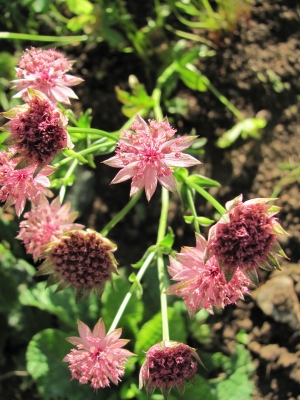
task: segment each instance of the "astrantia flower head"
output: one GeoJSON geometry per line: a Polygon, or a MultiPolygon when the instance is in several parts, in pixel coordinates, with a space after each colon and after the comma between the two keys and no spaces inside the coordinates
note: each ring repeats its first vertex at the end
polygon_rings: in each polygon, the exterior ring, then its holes
{"type": "Polygon", "coordinates": [[[214,256],[205,262],[204,260],[207,244],[206,239],[196,232],[196,247],[183,247],[180,253],[176,253],[176,259],[170,256],[170,264],[168,271],[174,281],[179,281],[167,289],[166,293],[173,295],[183,296],[183,300],[192,319],[196,313],[202,309],[206,309],[208,312],[213,313],[213,307],[218,307],[223,308],[227,305],[236,303],[237,299],[243,299],[243,295],[248,293],[248,287],[251,281],[238,269],[236,269],[234,276],[228,284],[224,275],[218,265],[216,258],[214,256]]]}
{"type": "Polygon", "coordinates": [[[36,165],[31,165],[21,169],[14,169],[20,161],[19,157],[12,159],[6,151],[0,151],[0,201],[5,202],[4,208],[15,204],[16,213],[19,217],[24,210],[25,204],[27,199],[37,205],[42,195],[50,197],[54,194],[47,188],[50,186],[50,180],[46,177],[55,171],[55,168],[49,165],[43,168],[36,174],[36,165]]]}
{"type": "Polygon", "coordinates": [[[203,365],[198,355],[194,349],[182,343],[171,341],[163,341],[151,347],[146,353],[146,359],[142,366],[140,371],[139,386],[140,390],[144,386],[147,392],[149,399],[156,388],[160,389],[166,400],[172,387],[176,387],[181,395],[184,391],[184,384],[194,380],[197,369],[197,361],[203,365]]]}
{"type": "Polygon", "coordinates": [[[47,287],[58,283],[57,292],[71,286],[75,289],[76,300],[83,298],[87,298],[93,291],[100,298],[104,290],[107,281],[112,282],[112,273],[118,273],[116,260],[113,253],[117,248],[115,244],[95,231],[89,229],[85,231],[81,230],[66,232],[53,242],[46,246],[46,250],[41,256],[46,258],[38,270],[37,275],[44,275],[51,274],[47,283],[47,287]]]}
{"type": "Polygon", "coordinates": [[[281,208],[267,204],[275,199],[271,198],[259,198],[250,200],[243,203],[241,195],[226,204],[227,213],[223,215],[219,222],[210,229],[208,243],[209,251],[207,257],[215,256],[218,262],[220,267],[224,273],[227,281],[230,281],[234,275],[237,268],[241,269],[257,286],[258,282],[257,271],[258,267],[268,270],[275,268],[280,269],[276,255],[286,257],[277,240],[277,234],[287,234],[280,225],[274,216],[281,208]]]}
{"type": "Polygon", "coordinates": [[[80,83],[84,80],[65,73],[72,69],[73,62],[67,59],[59,52],[54,49],[47,50],[37,49],[32,47],[24,52],[17,69],[17,74],[16,75],[18,79],[11,81],[15,84],[14,88],[19,92],[13,97],[21,97],[26,94],[27,88],[31,88],[43,92],[51,101],[55,103],[59,102],[63,103],[70,104],[69,98],[77,98],[76,94],[69,87],[80,83]]]}
{"type": "Polygon", "coordinates": [[[27,253],[32,255],[35,261],[40,258],[41,255],[45,250],[44,246],[57,239],[66,231],[83,229],[84,225],[73,223],[79,213],[75,212],[69,213],[71,205],[70,201],[61,206],[59,197],[55,198],[50,204],[45,196],[41,196],[40,202],[36,205],[32,204],[32,210],[24,214],[25,219],[21,221],[19,234],[16,238],[23,241],[27,253]]]}
{"type": "Polygon", "coordinates": [[[100,319],[97,323],[92,332],[87,325],[78,320],[78,328],[80,337],[70,337],[65,339],[76,346],[78,350],[74,349],[62,360],[69,363],[69,369],[72,375],[72,379],[77,379],[82,384],[86,384],[90,382],[90,386],[96,389],[109,387],[111,382],[117,385],[124,373],[125,369],[124,364],[128,364],[127,357],[135,355],[126,349],[122,349],[130,340],[120,339],[122,329],[117,329],[106,335],[104,322],[100,319]]]}
{"type": "Polygon", "coordinates": [[[14,152],[24,160],[26,164],[47,165],[59,151],[65,148],[74,148],[66,128],[68,120],[56,106],[41,92],[29,88],[28,93],[29,97],[28,104],[17,106],[8,111],[3,113],[4,116],[11,120],[1,128],[10,132],[4,143],[5,144],[13,147],[14,152]]]}
{"type": "Polygon", "coordinates": [[[200,163],[197,159],[187,154],[182,153],[182,150],[187,149],[195,140],[197,136],[184,136],[169,140],[175,135],[176,130],[172,128],[166,119],[160,122],[153,120],[149,120],[149,126],[138,114],[134,122],[131,127],[131,130],[125,130],[117,145],[116,156],[115,156],[103,162],[107,165],[121,169],[111,183],[119,183],[132,178],[130,196],[135,194],[145,187],[146,196],[149,202],[157,186],[157,181],[169,191],[176,192],[177,186],[174,176],[170,167],[189,167],[200,163]]]}

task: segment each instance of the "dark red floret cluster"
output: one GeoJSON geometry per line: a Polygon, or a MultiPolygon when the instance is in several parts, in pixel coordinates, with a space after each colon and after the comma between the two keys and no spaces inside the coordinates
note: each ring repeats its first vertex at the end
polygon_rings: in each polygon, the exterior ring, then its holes
{"type": "Polygon", "coordinates": [[[63,238],[51,248],[50,259],[54,262],[54,272],[75,288],[95,288],[110,280],[114,265],[110,246],[104,242],[94,233],[71,232],[68,237],[63,238]]]}
{"type": "Polygon", "coordinates": [[[236,206],[233,210],[229,212],[229,223],[218,223],[215,238],[213,238],[209,246],[211,250],[223,267],[231,267],[235,269],[238,267],[246,269],[253,268],[257,268],[259,264],[266,261],[271,250],[272,245],[276,242],[277,238],[273,230],[273,222],[274,218],[269,216],[267,212],[267,205],[260,203],[246,205],[242,204],[236,206]]]}
{"type": "Polygon", "coordinates": [[[186,382],[194,378],[197,368],[197,362],[192,359],[193,354],[191,350],[187,345],[179,344],[174,347],[166,347],[163,349],[153,349],[147,352],[147,359],[149,371],[149,380],[146,386],[154,387],[158,387],[162,389],[167,389],[176,386],[182,386],[186,382]]]}
{"type": "Polygon", "coordinates": [[[28,163],[34,163],[41,165],[49,163],[58,152],[67,146],[67,133],[66,128],[62,125],[60,112],[52,105],[50,101],[34,97],[29,103],[29,107],[28,111],[19,114],[10,122],[11,128],[11,133],[14,141],[13,145],[18,153],[25,158],[28,163]]]}

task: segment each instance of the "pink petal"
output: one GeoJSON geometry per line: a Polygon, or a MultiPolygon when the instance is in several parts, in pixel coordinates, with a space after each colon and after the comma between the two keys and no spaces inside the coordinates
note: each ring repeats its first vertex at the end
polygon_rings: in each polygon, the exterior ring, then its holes
{"type": "Polygon", "coordinates": [[[105,164],[112,167],[119,168],[123,168],[124,166],[124,164],[121,158],[117,155],[116,155],[102,162],[105,164]]]}
{"type": "Polygon", "coordinates": [[[145,183],[145,190],[147,199],[149,202],[151,198],[154,193],[157,186],[157,173],[156,169],[147,167],[146,168],[144,173],[145,175],[144,179],[145,183]]]}
{"type": "Polygon", "coordinates": [[[143,176],[139,179],[134,179],[131,184],[130,197],[131,197],[135,194],[139,192],[144,186],[145,185],[144,180],[144,176],[143,176]]]}
{"type": "Polygon", "coordinates": [[[96,339],[96,337],[100,339],[104,339],[106,334],[106,330],[104,322],[103,321],[101,317],[98,322],[96,324],[93,330],[93,335],[96,339]]]}
{"type": "Polygon", "coordinates": [[[87,337],[90,336],[92,336],[92,333],[89,327],[84,323],[82,321],[78,320],[78,328],[79,334],[82,340],[89,346],[89,342],[87,341],[87,337]]]}
{"type": "Polygon", "coordinates": [[[127,165],[120,171],[117,174],[111,183],[114,184],[122,182],[132,178],[137,172],[137,168],[138,162],[134,162],[127,165]]]}
{"type": "Polygon", "coordinates": [[[197,139],[198,136],[182,136],[168,141],[161,145],[160,150],[166,153],[169,151],[177,151],[179,152],[186,149],[191,146],[193,142],[197,139]]]}
{"type": "Polygon", "coordinates": [[[179,167],[190,167],[201,163],[200,161],[188,154],[182,153],[176,153],[172,152],[174,153],[166,154],[164,157],[163,161],[164,161],[166,165],[170,166],[179,167]]]}
{"type": "Polygon", "coordinates": [[[163,177],[159,177],[158,179],[161,185],[167,189],[168,190],[175,193],[177,190],[177,183],[172,173],[171,173],[168,175],[163,177]]]}

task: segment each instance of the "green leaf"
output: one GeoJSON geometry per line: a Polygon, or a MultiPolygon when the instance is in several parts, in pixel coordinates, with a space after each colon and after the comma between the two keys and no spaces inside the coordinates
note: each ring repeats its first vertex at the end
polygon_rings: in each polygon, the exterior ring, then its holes
{"type": "Polygon", "coordinates": [[[174,241],[175,236],[173,230],[169,226],[168,230],[168,234],[159,242],[159,246],[162,252],[166,254],[169,254],[172,249],[172,248],[174,241]]]}
{"type": "Polygon", "coordinates": [[[67,28],[71,30],[72,32],[76,32],[84,28],[84,26],[88,23],[92,23],[96,21],[96,17],[93,15],[82,14],[80,15],[79,15],[70,19],[67,24],[67,28]]]}
{"type": "Polygon", "coordinates": [[[191,89],[198,91],[203,92],[207,91],[207,78],[203,75],[195,68],[191,65],[190,64],[188,69],[187,67],[182,67],[178,66],[177,69],[180,78],[186,86],[190,88],[191,89]]]}
{"type": "Polygon", "coordinates": [[[75,14],[79,15],[82,14],[92,14],[94,7],[92,3],[87,0],[67,0],[67,3],[69,10],[75,14]]]}
{"type": "Polygon", "coordinates": [[[229,130],[226,132],[217,140],[216,145],[221,148],[225,148],[230,146],[237,140],[240,135],[245,139],[250,136],[256,139],[260,139],[259,129],[265,128],[267,121],[263,119],[255,118],[247,118],[241,121],[240,121],[229,130]]]}
{"type": "Polygon", "coordinates": [[[135,283],[135,293],[138,299],[140,300],[142,296],[143,292],[143,288],[140,282],[137,278],[136,274],[134,272],[130,274],[129,278],[128,278],[130,282],[135,283]]]}
{"type": "MultiPolygon", "coordinates": [[[[218,398],[214,395],[210,386],[207,380],[201,376],[197,374],[195,378],[194,384],[190,383],[186,384],[185,390],[182,396],[178,395],[174,390],[173,395],[175,395],[178,400],[218,400],[218,398]]],[[[197,368],[201,368],[200,364],[197,368]]],[[[228,399],[230,398],[225,398],[228,399]]]]}
{"type": "MultiPolygon", "coordinates": [[[[213,223],[215,222],[215,221],[205,217],[197,217],[196,219],[198,223],[202,226],[209,226],[213,223]]],[[[186,223],[190,224],[194,222],[194,216],[184,216],[184,219],[186,223]]]]}
{"type": "Polygon", "coordinates": [[[68,369],[68,364],[61,361],[70,351],[71,345],[65,339],[67,335],[60,331],[55,329],[46,329],[33,336],[28,346],[26,354],[27,366],[27,370],[35,380],[39,392],[42,396],[44,400],[59,400],[63,398],[70,400],[91,400],[95,399],[95,395],[89,385],[80,385],[77,380],[70,381],[71,375],[68,369]]]}
{"type": "Polygon", "coordinates": [[[86,302],[80,302],[76,303],[72,287],[55,294],[55,288],[53,287],[45,288],[45,282],[38,282],[35,287],[30,289],[22,286],[20,290],[19,300],[22,305],[36,307],[57,316],[60,321],[72,328],[76,328],[76,322],[78,318],[89,316],[89,318],[94,319],[99,318],[97,306],[97,297],[92,295],[86,302]]]}
{"type": "Polygon", "coordinates": [[[202,175],[196,174],[194,174],[187,177],[186,182],[188,184],[190,182],[194,183],[204,188],[215,187],[219,187],[221,186],[220,183],[216,181],[206,177],[202,175]]]}

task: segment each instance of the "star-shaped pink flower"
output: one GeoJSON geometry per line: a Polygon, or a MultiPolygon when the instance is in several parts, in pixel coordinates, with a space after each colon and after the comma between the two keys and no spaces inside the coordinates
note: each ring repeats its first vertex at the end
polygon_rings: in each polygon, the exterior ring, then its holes
{"type": "Polygon", "coordinates": [[[37,165],[32,165],[19,169],[15,169],[21,159],[17,158],[11,158],[6,151],[0,151],[0,201],[5,202],[5,207],[15,205],[16,213],[19,217],[24,210],[25,204],[27,199],[35,204],[38,204],[41,194],[50,197],[54,194],[47,188],[50,187],[50,182],[47,176],[52,174],[55,170],[55,168],[49,165],[42,168],[35,176],[37,165]]]}
{"type": "Polygon", "coordinates": [[[127,344],[129,340],[120,339],[122,329],[116,329],[106,335],[106,331],[104,323],[101,318],[97,323],[92,332],[84,322],[78,320],[78,328],[80,337],[68,337],[67,340],[78,348],[73,350],[62,360],[69,363],[69,368],[72,375],[72,379],[78,379],[81,384],[87,384],[90,380],[90,385],[95,389],[110,387],[110,381],[117,385],[124,373],[125,369],[123,365],[128,363],[127,358],[135,355],[127,350],[121,348],[127,344]]]}
{"type": "Polygon", "coordinates": [[[59,102],[63,103],[70,104],[69,98],[78,98],[74,91],[68,87],[71,86],[75,86],[83,81],[83,79],[65,73],[72,69],[72,65],[74,62],[66,58],[59,52],[54,49],[44,50],[32,47],[25,51],[16,70],[18,79],[11,81],[16,85],[12,86],[19,92],[12,97],[23,97],[26,93],[27,89],[30,88],[43,92],[51,101],[55,103],[59,102]]]}
{"type": "Polygon", "coordinates": [[[172,128],[166,119],[160,122],[153,120],[149,120],[149,125],[138,115],[137,115],[131,129],[124,131],[117,145],[116,155],[103,162],[107,165],[121,169],[111,183],[119,183],[132,178],[130,196],[135,194],[145,187],[146,197],[149,202],[155,190],[158,182],[169,191],[176,192],[177,184],[170,167],[190,167],[201,163],[190,155],[182,153],[183,150],[188,148],[196,140],[197,136],[182,136],[170,140],[174,135],[176,130],[172,128]]]}

